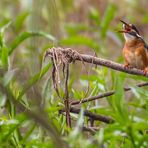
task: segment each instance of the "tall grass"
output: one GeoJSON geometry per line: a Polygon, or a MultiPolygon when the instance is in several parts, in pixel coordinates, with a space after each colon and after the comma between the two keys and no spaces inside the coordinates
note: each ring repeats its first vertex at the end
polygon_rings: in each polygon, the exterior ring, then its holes
{"type": "MultiPolygon", "coordinates": [[[[35,147],[95,147],[108,147],[112,148],[117,147],[147,147],[148,143],[147,126],[148,128],[148,101],[147,99],[148,95],[147,88],[138,88],[133,86],[140,81],[147,81],[147,78],[136,77],[116,72],[106,68],[89,66],[78,63],[70,64],[69,92],[70,98],[77,100],[87,97],[97,95],[108,90],[116,90],[115,95],[103,99],[99,101],[86,103],[77,107],[82,110],[78,115],[71,113],[72,123],[72,129],[67,128],[64,114],[59,114],[59,110],[64,107],[64,100],[58,97],[53,87],[51,78],[52,68],[52,64],[49,58],[44,59],[44,52],[49,48],[55,46],[73,47],[75,49],[83,49],[84,54],[95,52],[99,56],[107,57],[110,53],[109,49],[114,46],[117,50],[121,48],[117,43],[123,41],[122,37],[115,32],[114,28],[118,28],[118,24],[112,23],[118,15],[119,5],[109,2],[102,13],[95,7],[88,9],[88,13],[89,23],[67,22],[66,17],[71,11],[78,8],[73,6],[74,1],[68,1],[64,0],[60,1],[44,1],[37,0],[32,3],[29,1],[24,2],[15,0],[14,2],[9,3],[6,1],[0,1],[0,7],[5,9],[0,12],[0,100],[0,147],[24,147],[28,148],[35,147]],[[86,109],[94,113],[99,114],[113,118],[115,122],[111,124],[107,124],[97,121],[93,124],[98,130],[94,132],[85,132],[82,130],[84,125],[89,127],[89,119],[85,117],[83,113],[86,109]],[[131,88],[133,93],[127,94],[124,91],[124,86],[128,84],[131,88]]],[[[64,96],[63,88],[64,80],[61,69],[60,73],[61,81],[59,90],[61,96],[64,96]]],[[[142,19],[147,20],[147,15],[144,10],[142,19]]],[[[115,59],[123,62],[120,54],[120,57],[115,59]]]]}

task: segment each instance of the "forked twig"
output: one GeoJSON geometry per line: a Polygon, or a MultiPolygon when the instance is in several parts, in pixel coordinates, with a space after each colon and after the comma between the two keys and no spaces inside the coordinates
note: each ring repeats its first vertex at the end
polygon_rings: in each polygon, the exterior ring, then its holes
{"type": "Polygon", "coordinates": [[[64,100],[66,116],[66,123],[68,127],[71,127],[70,108],[69,110],[69,97],[68,86],[69,70],[69,64],[71,61],[71,54],[73,54],[73,52],[69,53],[70,54],[66,54],[60,50],[62,49],[60,48],[53,48],[49,51],[52,52],[52,55],[48,54],[48,53],[47,51],[45,55],[46,56],[48,56],[49,55],[51,58],[53,66],[52,73],[52,77],[54,88],[60,98],[59,89],[58,91],[58,86],[60,82],[60,77],[59,70],[60,66],[62,66],[63,76],[64,74],[65,80],[65,95],[64,100]],[[66,72],[65,70],[66,68],[66,72]]]}
{"type": "MultiPolygon", "coordinates": [[[[146,77],[148,77],[148,73],[145,75],[143,75],[143,71],[135,68],[126,68],[122,65],[118,63],[113,62],[105,59],[99,58],[89,55],[81,54],[76,51],[69,48],[64,49],[62,48],[53,48],[46,52],[46,56],[50,56],[53,60],[53,67],[54,65],[53,72],[53,82],[56,83],[55,86],[57,93],[58,91],[58,86],[57,81],[55,75],[56,77],[56,74],[59,79],[58,67],[62,64],[63,64],[63,72],[66,66],[65,90],[65,108],[59,111],[64,112],[66,112],[66,122],[69,127],[71,127],[71,125],[70,112],[78,114],[80,111],[80,109],[74,108],[69,106],[68,97],[69,99],[68,89],[68,85],[69,67],[69,63],[74,62],[77,60],[83,62],[104,66],[112,69],[134,75],[140,75],[146,77]]],[[[92,113],[90,111],[86,110],[84,112],[85,117],[86,116],[90,118],[88,119],[92,119],[92,121],[98,120],[106,123],[110,123],[114,122],[114,120],[108,117],[92,113]]],[[[80,104],[78,103],[83,103],[94,100],[109,96],[113,95],[115,92],[116,91],[111,91],[99,95],[87,98],[82,99],[84,100],[79,101],[75,101],[71,103],[71,105],[80,104]]],[[[148,83],[137,84],[138,87],[147,86],[148,84],[148,83]]],[[[129,86],[128,88],[124,88],[125,91],[128,91],[132,89],[129,86]]]]}

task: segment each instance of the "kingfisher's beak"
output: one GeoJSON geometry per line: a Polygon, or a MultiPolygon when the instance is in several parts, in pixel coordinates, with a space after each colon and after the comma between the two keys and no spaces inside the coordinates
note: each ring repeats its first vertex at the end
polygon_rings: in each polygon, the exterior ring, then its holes
{"type": "Polygon", "coordinates": [[[122,28],[124,29],[117,32],[121,33],[129,33],[131,30],[131,26],[127,23],[122,20],[119,20],[126,26],[122,28]]]}
{"type": "Polygon", "coordinates": [[[128,25],[125,21],[121,20],[119,21],[121,22],[125,25],[129,27],[130,27],[129,24],[128,25]]]}
{"type": "Polygon", "coordinates": [[[130,31],[124,30],[121,30],[117,32],[121,33],[128,33],[130,31]]]}

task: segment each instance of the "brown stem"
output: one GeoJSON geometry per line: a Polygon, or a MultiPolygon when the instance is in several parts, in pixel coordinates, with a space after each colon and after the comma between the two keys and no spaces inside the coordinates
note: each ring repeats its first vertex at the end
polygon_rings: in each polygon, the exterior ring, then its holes
{"type": "MultiPolygon", "coordinates": [[[[103,121],[101,122],[108,123],[108,124],[114,122],[114,120],[108,117],[96,114],[91,112],[87,110],[84,110],[84,116],[86,116],[93,119],[94,120],[103,121]]],[[[72,107],[70,109],[71,114],[72,113],[79,114],[81,110],[81,109],[76,108],[72,107]]],[[[65,112],[65,109],[62,109],[58,112],[65,112]]]]}
{"type": "Polygon", "coordinates": [[[79,56],[75,58],[77,59],[75,60],[79,60],[79,61],[83,60],[83,62],[92,63],[98,65],[104,66],[115,70],[124,72],[130,74],[137,75],[146,76],[147,78],[148,74],[148,73],[144,75],[143,71],[139,69],[133,68],[125,68],[124,65],[122,65],[118,63],[108,60],[96,57],[95,57],[88,55],[83,54],[79,54],[79,56]]]}
{"type": "MultiPolygon", "coordinates": [[[[106,92],[92,97],[85,98],[79,101],[75,101],[71,102],[71,105],[75,105],[83,103],[88,102],[99,99],[113,95],[115,92],[116,91],[108,91],[110,92],[106,92]]],[[[148,86],[148,82],[144,82],[146,83],[142,83],[135,85],[138,87],[148,86]]],[[[129,87],[125,88],[124,87],[124,91],[129,91],[132,89],[129,87]]]]}
{"type": "Polygon", "coordinates": [[[70,115],[69,102],[69,98],[68,85],[69,69],[69,65],[68,62],[65,66],[66,70],[65,84],[65,98],[64,102],[65,104],[66,118],[66,122],[67,126],[71,128],[71,120],[70,115]]]}
{"type": "Polygon", "coordinates": [[[71,105],[75,105],[88,102],[95,100],[100,99],[104,97],[110,96],[114,94],[114,91],[109,91],[111,92],[106,92],[99,95],[98,95],[91,97],[85,98],[79,101],[75,101],[71,102],[71,105]]]}
{"type": "Polygon", "coordinates": [[[60,48],[54,48],[50,49],[50,50],[46,52],[46,56],[48,55],[52,57],[53,55],[53,49],[56,49],[57,53],[58,51],[60,55],[61,53],[67,58],[69,63],[73,61],[77,61],[76,60],[84,62],[91,63],[98,65],[104,66],[115,70],[124,72],[130,74],[136,75],[140,75],[146,77],[148,77],[148,72],[145,76],[142,70],[134,68],[125,68],[124,65],[108,60],[96,57],[90,55],[82,54],[79,53],[75,50],[73,50],[69,48],[64,48],[66,49],[60,48]]]}

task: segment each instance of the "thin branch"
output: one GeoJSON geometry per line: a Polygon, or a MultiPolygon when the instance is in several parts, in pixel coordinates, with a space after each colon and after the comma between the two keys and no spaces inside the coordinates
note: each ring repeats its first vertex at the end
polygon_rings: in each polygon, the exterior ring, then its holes
{"type": "MultiPolygon", "coordinates": [[[[71,105],[75,105],[88,102],[99,99],[113,95],[115,92],[116,91],[108,91],[110,92],[106,92],[92,97],[85,98],[79,101],[75,101],[71,102],[71,105]]],[[[141,87],[148,86],[148,82],[144,82],[146,83],[141,83],[136,85],[136,87],[141,87]]],[[[130,91],[132,89],[129,87],[125,88],[124,89],[125,93],[126,91],[130,91]]]]}
{"type": "MultiPolygon", "coordinates": [[[[136,75],[140,75],[146,77],[148,77],[148,72],[145,76],[142,70],[134,68],[125,68],[124,65],[122,65],[118,63],[113,62],[109,60],[104,59],[95,57],[90,55],[81,54],[76,51],[69,48],[64,49],[62,48],[51,48],[53,49],[48,49],[50,50],[46,52],[46,56],[51,56],[49,57],[53,58],[54,54],[53,50],[54,51],[56,50],[57,57],[60,58],[65,63],[64,61],[66,61],[67,64],[73,62],[77,61],[76,60],[80,61],[84,63],[84,62],[93,64],[98,65],[104,66],[115,70],[118,71],[124,72],[130,74],[136,75]]],[[[92,113],[87,110],[85,110],[84,113],[85,116],[89,116],[88,117],[93,119],[94,120],[98,120],[106,123],[110,123],[114,120],[107,117],[99,115],[92,113]]],[[[98,99],[104,97],[112,95],[116,92],[114,91],[109,91],[111,92],[104,93],[97,96],[86,98],[81,101],[76,101],[70,104],[72,105],[86,102],[98,99]]],[[[70,110],[70,112],[78,114],[80,111],[80,109],[75,108],[71,107],[70,110]]],[[[136,85],[140,87],[148,85],[145,83],[143,84],[136,85]]],[[[131,88],[126,88],[123,90],[127,91],[131,90],[131,88]]],[[[65,111],[68,109],[63,109],[60,111],[65,111]]],[[[69,103],[68,104],[69,106],[69,103]]]]}
{"type": "Polygon", "coordinates": [[[69,98],[68,85],[69,71],[69,64],[67,64],[65,65],[66,71],[65,84],[65,99],[68,99],[69,98]]]}
{"type": "MultiPolygon", "coordinates": [[[[146,83],[141,83],[136,85],[136,87],[141,87],[148,86],[148,82],[144,82],[146,83]]],[[[125,91],[128,91],[132,89],[129,87],[124,88],[125,91]]]]}
{"type": "MultiPolygon", "coordinates": [[[[84,116],[86,116],[93,119],[94,120],[96,120],[106,123],[110,124],[108,123],[113,123],[114,121],[114,120],[108,117],[96,114],[91,112],[87,110],[84,110],[84,116]]],[[[76,108],[72,107],[70,109],[71,114],[72,113],[79,114],[81,110],[81,109],[76,108]]],[[[60,112],[65,112],[65,109],[62,109],[58,112],[62,113],[60,112]]]]}
{"type": "Polygon", "coordinates": [[[68,127],[71,127],[71,122],[70,113],[69,102],[69,98],[68,85],[69,69],[69,64],[68,63],[64,66],[66,67],[66,71],[65,84],[65,98],[64,102],[65,104],[66,118],[66,123],[68,127]]]}
{"type": "Polygon", "coordinates": [[[52,48],[52,49],[48,49],[50,50],[46,52],[46,55],[48,55],[52,57],[53,55],[53,51],[52,53],[53,49],[57,49],[56,50],[57,54],[59,53],[60,54],[62,53],[68,60],[68,62],[72,62],[77,60],[80,61],[84,62],[91,63],[98,65],[104,66],[115,70],[124,72],[130,74],[136,75],[140,75],[146,77],[148,77],[148,72],[145,76],[142,70],[134,68],[125,68],[124,65],[108,60],[92,56],[91,55],[81,54],[76,51],[69,48],[64,48],[66,49],[60,48],[52,48]]]}
{"type": "Polygon", "coordinates": [[[85,98],[79,101],[75,101],[71,102],[71,105],[75,105],[88,102],[99,99],[109,96],[113,95],[115,92],[113,91],[109,91],[111,92],[106,92],[92,97],[85,98]]]}
{"type": "MultiPolygon", "coordinates": [[[[124,65],[108,60],[96,57],[90,56],[91,55],[80,54],[80,55],[83,60],[83,62],[92,63],[98,65],[104,66],[115,70],[124,72],[129,74],[138,75],[144,76],[148,77],[148,72],[145,76],[142,70],[134,68],[125,68],[124,65]]],[[[82,60],[78,57],[75,59],[80,61],[82,60]]]]}

